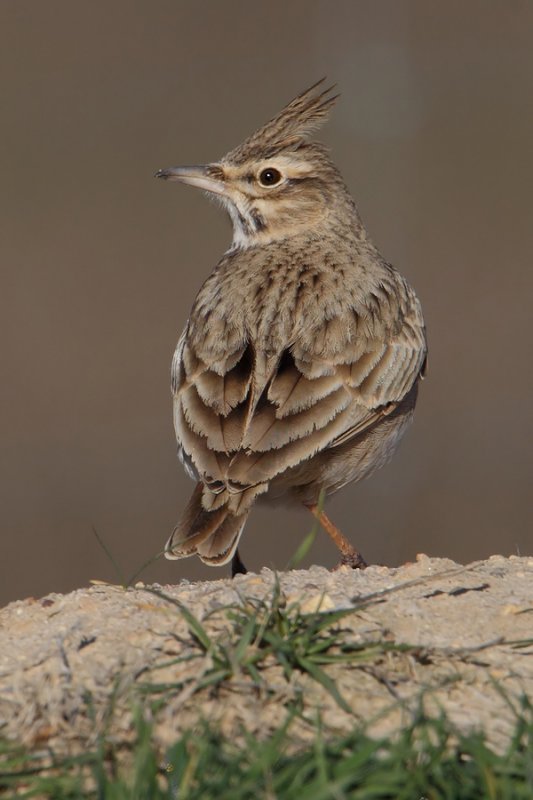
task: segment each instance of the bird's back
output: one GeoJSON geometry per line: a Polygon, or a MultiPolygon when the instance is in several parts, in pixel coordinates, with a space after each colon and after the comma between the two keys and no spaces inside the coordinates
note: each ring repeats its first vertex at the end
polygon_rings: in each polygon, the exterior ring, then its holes
{"type": "Polygon", "coordinates": [[[198,293],[175,365],[174,385],[177,435],[188,451],[192,450],[198,475],[219,492],[217,503],[233,492],[240,508],[244,498],[235,496],[249,489],[248,499],[268,490],[268,482],[301,462],[358,436],[401,402],[418,379],[426,353],[423,321],[418,300],[404,279],[366,242],[341,243],[334,252],[334,240],[301,237],[288,242],[226,255],[198,293]]]}

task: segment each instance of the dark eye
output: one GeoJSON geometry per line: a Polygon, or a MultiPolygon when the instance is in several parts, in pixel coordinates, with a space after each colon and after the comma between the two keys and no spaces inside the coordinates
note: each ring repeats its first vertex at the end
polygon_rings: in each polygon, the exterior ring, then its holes
{"type": "Polygon", "coordinates": [[[259,179],[260,183],[264,186],[272,186],[278,183],[281,179],[281,173],[277,169],[273,168],[265,168],[260,172],[259,179]]]}

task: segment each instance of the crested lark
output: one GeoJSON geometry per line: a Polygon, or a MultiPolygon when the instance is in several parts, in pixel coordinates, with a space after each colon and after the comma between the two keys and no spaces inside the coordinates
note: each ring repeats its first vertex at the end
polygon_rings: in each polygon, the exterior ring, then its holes
{"type": "Polygon", "coordinates": [[[412,417],[426,357],[425,329],[419,301],[403,277],[385,261],[370,240],[343,179],[323,146],[309,139],[309,134],[325,120],[337,97],[318,89],[322,81],[296,97],[274,118],[219,161],[203,166],[169,168],[156,172],[157,177],[193,185],[218,198],[231,217],[234,241],[200,289],[171,364],[174,420],[180,458],[197,485],[181,519],[166,545],[165,554],[170,560],[197,554],[205,563],[218,566],[232,560],[233,573],[245,570],[237,552],[238,542],[255,499],[299,501],[309,508],[340,548],[343,563],[363,567],[364,560],[318,506],[319,492],[333,493],[348,483],[364,478],[389,460],[412,417]]]}

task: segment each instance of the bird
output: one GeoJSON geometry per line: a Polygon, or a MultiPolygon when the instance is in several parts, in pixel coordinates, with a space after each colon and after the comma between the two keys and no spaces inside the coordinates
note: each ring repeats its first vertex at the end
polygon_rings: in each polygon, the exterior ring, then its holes
{"type": "Polygon", "coordinates": [[[197,555],[207,565],[220,566],[231,562],[232,575],[246,572],[237,546],[253,504],[258,501],[304,504],[341,551],[340,565],[364,569],[364,557],[324,512],[323,498],[369,475],[388,462],[413,417],[420,379],[424,376],[427,353],[426,330],[419,299],[404,277],[383,258],[367,233],[355,203],[327,148],[311,135],[327,119],[339,96],[334,85],[324,89],[324,78],[291,100],[280,112],[222,158],[206,165],[172,167],[156,171],[156,177],[197,187],[220,202],[232,221],[232,243],[200,288],[173,357],[171,371],[174,423],[180,460],[197,485],[163,552],[171,560],[197,555]]]}

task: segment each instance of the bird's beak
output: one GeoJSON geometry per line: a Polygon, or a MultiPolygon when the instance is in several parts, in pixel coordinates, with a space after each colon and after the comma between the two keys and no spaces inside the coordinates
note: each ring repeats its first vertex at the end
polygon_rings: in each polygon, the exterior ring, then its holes
{"type": "Polygon", "coordinates": [[[214,168],[209,166],[200,166],[172,167],[159,170],[155,173],[155,177],[171,181],[177,181],[197,187],[211,193],[222,195],[227,194],[227,188],[223,178],[222,170],[214,168]]]}

